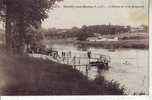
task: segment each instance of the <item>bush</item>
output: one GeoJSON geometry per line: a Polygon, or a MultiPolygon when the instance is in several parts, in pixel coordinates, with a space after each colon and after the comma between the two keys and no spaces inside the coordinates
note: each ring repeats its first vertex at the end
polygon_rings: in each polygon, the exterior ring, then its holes
{"type": "Polygon", "coordinates": [[[124,86],[119,86],[121,85],[117,82],[112,80],[113,81],[109,81],[111,82],[105,80],[103,76],[100,76],[98,77],[94,80],[97,85],[101,85],[98,87],[103,90],[103,88],[106,95],[108,94],[115,95],[124,95],[125,94],[125,90],[124,86]]]}

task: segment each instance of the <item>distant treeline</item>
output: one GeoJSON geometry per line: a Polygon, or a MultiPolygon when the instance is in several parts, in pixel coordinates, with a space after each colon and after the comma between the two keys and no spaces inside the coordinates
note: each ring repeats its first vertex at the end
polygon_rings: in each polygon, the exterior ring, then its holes
{"type": "Polygon", "coordinates": [[[63,38],[66,37],[64,38],[69,37],[78,37],[80,35],[81,37],[83,33],[85,36],[91,36],[95,35],[92,33],[97,33],[102,35],[109,34],[114,34],[128,32],[130,31],[130,26],[126,26],[112,25],[93,25],[87,26],[83,25],[85,26],[80,27],[82,28],[74,27],[70,29],[60,29],[52,28],[47,30],[45,36],[50,37],[56,37],[61,38],[59,37],[63,38]]]}
{"type": "Polygon", "coordinates": [[[50,38],[71,38],[75,37],[79,40],[84,40],[88,37],[95,36],[96,32],[99,35],[109,35],[109,34],[113,35],[123,33],[128,33],[126,32],[130,33],[133,32],[131,33],[140,32],[147,32],[148,28],[148,26],[142,25],[139,27],[124,26],[116,25],[112,25],[108,24],[110,25],[91,25],[87,26],[85,25],[80,28],[76,27],[72,27],[71,29],[61,29],[51,28],[45,31],[45,37],[50,38]]]}

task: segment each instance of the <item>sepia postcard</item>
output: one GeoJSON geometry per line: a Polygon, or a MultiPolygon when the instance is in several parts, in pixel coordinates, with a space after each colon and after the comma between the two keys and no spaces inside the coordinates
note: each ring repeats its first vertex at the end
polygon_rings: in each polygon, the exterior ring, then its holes
{"type": "MultiPolygon", "coordinates": [[[[43,95],[57,95],[61,96],[74,95],[76,96],[81,95],[83,96],[88,95],[96,95],[100,96],[105,95],[149,95],[149,81],[150,83],[149,67],[149,0],[0,0],[0,95],[3,96],[43,95]]],[[[21,100],[18,97],[16,100],[21,100]]],[[[116,97],[115,100],[119,100],[116,97]]]]}

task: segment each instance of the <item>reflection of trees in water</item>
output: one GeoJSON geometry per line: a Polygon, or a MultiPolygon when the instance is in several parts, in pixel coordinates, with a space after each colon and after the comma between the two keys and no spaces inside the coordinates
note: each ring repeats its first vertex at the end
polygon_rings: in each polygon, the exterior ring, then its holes
{"type": "Polygon", "coordinates": [[[77,44],[77,49],[83,51],[87,51],[89,48],[90,47],[84,44],[77,44]]]}

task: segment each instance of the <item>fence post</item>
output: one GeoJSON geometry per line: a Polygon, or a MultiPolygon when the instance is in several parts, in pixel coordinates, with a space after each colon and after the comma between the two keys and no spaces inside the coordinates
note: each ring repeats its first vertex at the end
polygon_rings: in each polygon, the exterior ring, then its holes
{"type": "Polygon", "coordinates": [[[86,64],[86,75],[88,78],[88,66],[86,64]]]}
{"type": "Polygon", "coordinates": [[[76,57],[75,56],[73,57],[74,69],[76,68],[76,57]]]}

